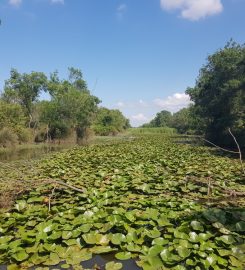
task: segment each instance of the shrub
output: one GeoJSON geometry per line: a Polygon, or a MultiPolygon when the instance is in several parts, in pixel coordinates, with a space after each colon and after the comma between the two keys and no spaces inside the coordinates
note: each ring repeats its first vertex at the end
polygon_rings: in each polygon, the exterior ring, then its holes
{"type": "Polygon", "coordinates": [[[20,127],[16,129],[16,133],[18,138],[19,143],[27,143],[31,141],[32,139],[32,134],[31,130],[26,128],[20,127]]]}
{"type": "Polygon", "coordinates": [[[0,145],[4,147],[11,146],[13,146],[18,143],[18,137],[12,129],[5,127],[0,130],[0,145]]]}

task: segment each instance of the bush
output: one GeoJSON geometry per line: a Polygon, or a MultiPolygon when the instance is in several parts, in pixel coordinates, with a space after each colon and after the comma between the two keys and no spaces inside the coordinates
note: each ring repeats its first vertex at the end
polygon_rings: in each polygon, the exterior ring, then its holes
{"type": "Polygon", "coordinates": [[[11,146],[13,146],[18,143],[18,137],[12,129],[5,127],[4,128],[0,130],[0,145],[4,147],[11,146]]]}
{"type": "Polygon", "coordinates": [[[70,130],[67,124],[60,122],[54,122],[50,127],[49,131],[49,135],[51,138],[51,140],[59,139],[63,139],[67,137],[70,133],[70,130]]]}
{"type": "Polygon", "coordinates": [[[27,143],[31,141],[32,141],[32,133],[30,129],[20,127],[18,128],[17,128],[16,132],[18,139],[19,143],[27,143]]]}
{"type": "Polygon", "coordinates": [[[93,138],[94,134],[93,130],[87,127],[86,128],[84,127],[77,127],[76,131],[77,139],[77,143],[80,145],[84,145],[88,144],[91,139],[93,138]]]}
{"type": "Polygon", "coordinates": [[[114,136],[118,134],[119,132],[117,131],[115,127],[111,126],[105,126],[97,125],[92,127],[94,128],[93,129],[96,135],[105,136],[113,135],[114,136]]]}

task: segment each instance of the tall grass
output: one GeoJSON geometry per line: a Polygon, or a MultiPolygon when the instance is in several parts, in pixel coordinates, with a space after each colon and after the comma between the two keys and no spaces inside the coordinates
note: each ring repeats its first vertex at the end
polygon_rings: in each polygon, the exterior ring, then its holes
{"type": "Polygon", "coordinates": [[[154,128],[131,128],[129,129],[129,133],[134,135],[147,134],[161,134],[172,135],[177,134],[177,133],[176,129],[167,127],[158,127],[154,128]]]}

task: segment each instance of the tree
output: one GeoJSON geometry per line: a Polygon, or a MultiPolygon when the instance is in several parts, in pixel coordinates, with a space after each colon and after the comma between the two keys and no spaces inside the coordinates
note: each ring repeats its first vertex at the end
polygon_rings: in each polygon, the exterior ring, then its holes
{"type": "Polygon", "coordinates": [[[110,135],[108,134],[114,135],[125,130],[130,127],[129,120],[124,117],[122,113],[118,110],[112,110],[102,107],[98,109],[98,112],[96,118],[93,125],[93,130],[94,130],[96,134],[101,135],[110,135]]]}
{"type": "Polygon", "coordinates": [[[15,69],[11,69],[10,75],[10,79],[5,81],[4,91],[3,94],[3,98],[6,102],[11,103],[16,103],[21,105],[24,109],[25,115],[29,117],[29,123],[28,125],[30,128],[33,120],[33,113],[34,103],[37,101],[41,91],[46,91],[47,83],[47,78],[44,73],[40,72],[32,72],[29,74],[25,73],[21,74],[15,69]]]}
{"type": "Polygon", "coordinates": [[[170,112],[166,110],[162,110],[161,112],[157,113],[154,119],[147,124],[145,124],[141,127],[169,127],[171,126],[172,116],[171,112],[170,112]]]}
{"type": "Polygon", "coordinates": [[[186,93],[190,95],[191,99],[195,104],[195,109],[197,116],[202,118],[205,123],[205,134],[208,139],[214,142],[226,145],[230,145],[233,143],[228,131],[228,127],[232,130],[242,145],[245,146],[245,46],[231,41],[223,48],[208,57],[207,63],[201,70],[195,86],[194,88],[187,88],[186,93]]]}
{"type": "Polygon", "coordinates": [[[57,134],[59,138],[67,135],[67,129],[75,129],[77,136],[77,141],[83,137],[90,126],[94,118],[97,111],[97,105],[100,101],[98,98],[90,94],[85,82],[82,78],[82,74],[80,70],[71,68],[69,70],[69,80],[60,80],[57,72],[51,74],[50,80],[48,83],[47,89],[51,95],[51,101],[42,102],[39,104],[40,116],[40,122],[41,122],[47,125],[47,134],[52,135],[51,139],[57,138],[57,134]]]}

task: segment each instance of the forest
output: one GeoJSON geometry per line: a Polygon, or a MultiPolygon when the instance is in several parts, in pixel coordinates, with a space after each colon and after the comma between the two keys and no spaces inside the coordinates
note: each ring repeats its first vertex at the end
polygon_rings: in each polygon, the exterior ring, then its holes
{"type": "Polygon", "coordinates": [[[36,142],[59,142],[68,138],[76,143],[81,143],[94,133],[100,135],[114,135],[125,130],[129,127],[129,120],[125,118],[119,110],[112,110],[105,108],[99,106],[100,100],[91,94],[84,79],[80,70],[73,68],[68,68],[68,77],[65,81],[60,79],[57,72],[50,74],[49,79],[43,72],[20,73],[15,69],[10,70],[10,78],[6,81],[1,95],[0,104],[0,145],[3,147],[12,146],[18,144],[36,142]],[[49,96],[49,100],[41,100],[40,96],[45,93],[49,96]]]}

